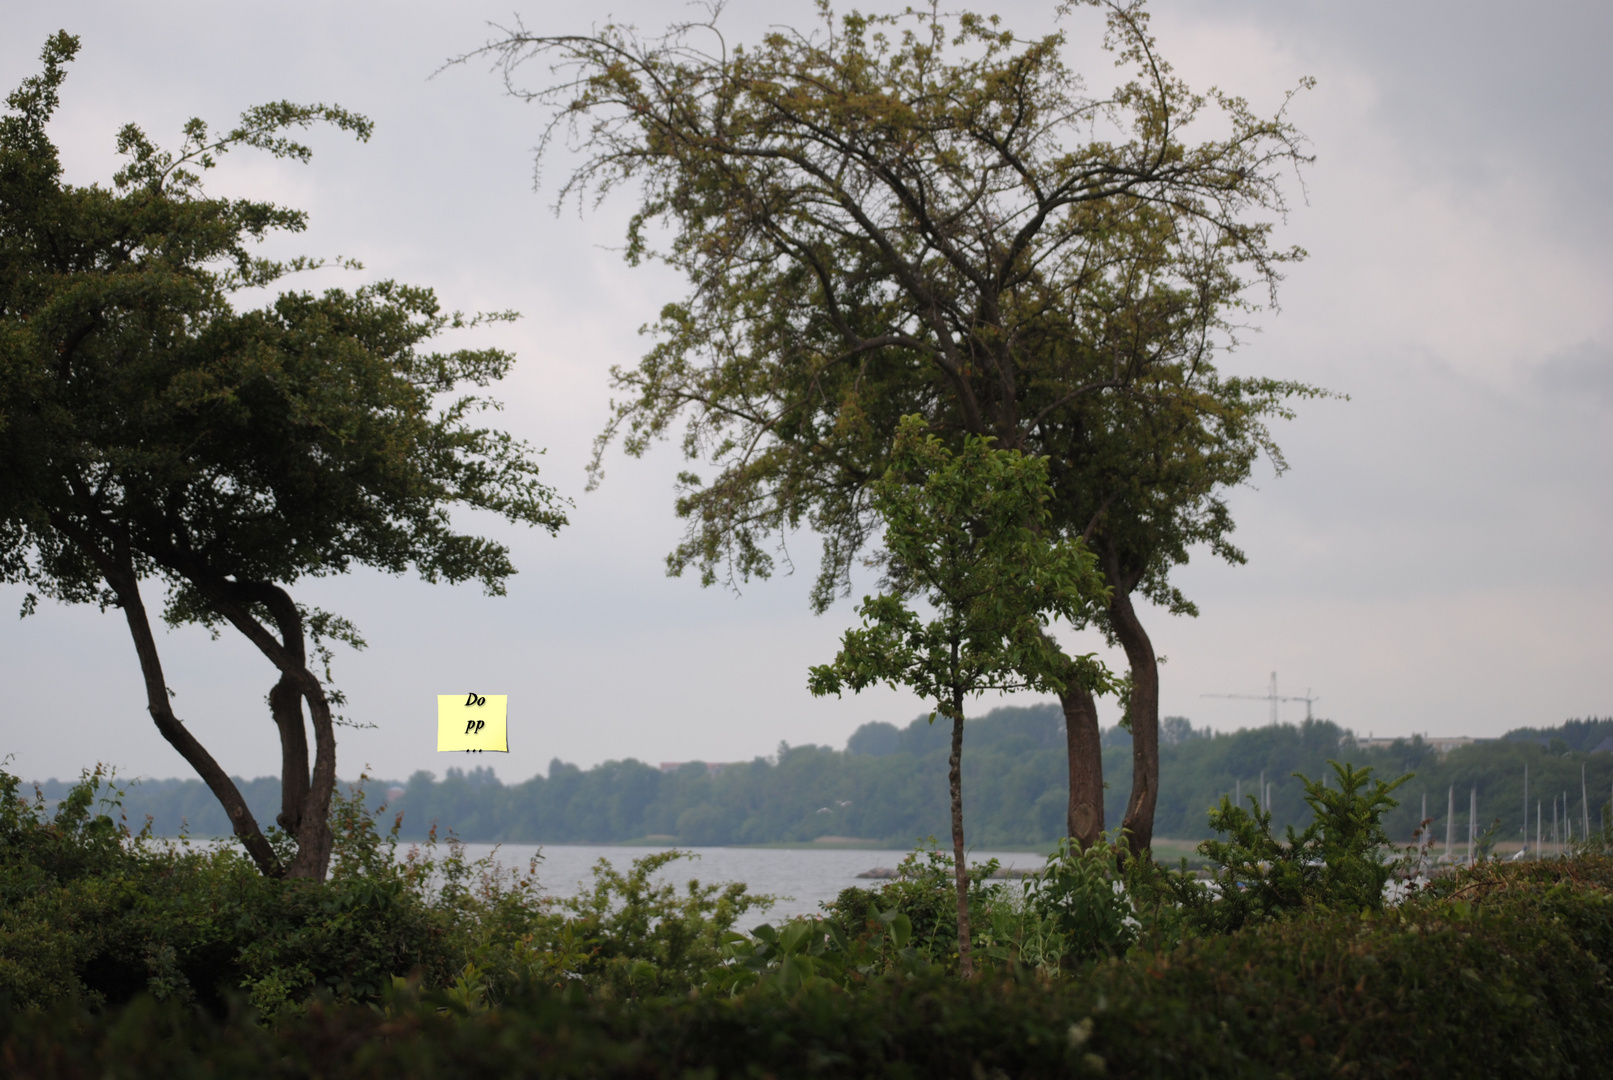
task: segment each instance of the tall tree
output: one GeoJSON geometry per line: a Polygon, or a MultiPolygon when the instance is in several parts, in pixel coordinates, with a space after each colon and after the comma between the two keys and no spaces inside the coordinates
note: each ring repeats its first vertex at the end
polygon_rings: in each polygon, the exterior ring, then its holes
{"type": "MultiPolygon", "coordinates": [[[[873,507],[883,523],[889,591],[861,602],[862,628],[847,631],[834,662],[810,669],[809,687],[815,695],[860,690],[880,682],[906,687],[935,704],[936,713],[950,719],[949,791],[960,965],[964,977],[973,975],[961,771],[966,698],[990,690],[1063,691],[1072,663],[1045,632],[1049,619],[1079,620],[1107,592],[1092,555],[1081,542],[1052,540],[1048,528],[1050,495],[1045,461],[1010,450],[993,450],[990,437],[968,436],[955,456],[936,438],[926,436],[924,419],[916,414],[901,421],[886,473],[871,485],[873,507]],[[908,604],[918,594],[936,613],[927,623],[908,604]]],[[[1103,672],[1090,655],[1076,658],[1089,685],[1101,683],[1103,672]]]]}
{"type": "MultiPolygon", "coordinates": [[[[1205,339],[1189,318],[1170,330],[1151,329],[1152,348],[1175,351],[1176,362],[1155,364],[1124,393],[1088,399],[1042,430],[1036,444],[1064,474],[1054,487],[1065,502],[1059,517],[1087,523],[1083,531],[1097,552],[1111,590],[1108,604],[1090,621],[1125,653],[1131,675],[1123,721],[1133,734],[1133,778],[1122,827],[1131,843],[1142,849],[1150,843],[1159,779],[1158,662],[1135,601],[1142,598],[1173,614],[1197,615],[1197,607],[1171,583],[1170,574],[1199,544],[1230,563],[1243,563],[1244,555],[1229,539],[1234,525],[1224,497],[1228,489],[1246,481],[1259,454],[1264,453],[1279,474],[1287,465],[1266,428],[1268,418],[1293,416],[1285,398],[1317,396],[1314,388],[1265,380],[1220,379],[1207,361],[1205,339]]],[[[1093,698],[1077,683],[1062,695],[1070,744],[1070,834],[1088,846],[1104,830],[1102,774],[1097,765],[1099,730],[1093,698]]]]}
{"type": "Polygon", "coordinates": [[[343,573],[357,563],[400,574],[412,567],[429,580],[476,581],[496,595],[514,569],[504,545],[453,529],[450,507],[483,508],[554,532],[565,520],[553,492],[539,482],[534,452],[507,434],[472,422],[485,400],[467,394],[438,406],[439,396],[502,378],[513,357],[496,349],[433,353],[420,347],[440,332],[475,321],[441,310],[431,291],[383,281],[351,292],[285,293],[264,309],[236,311],[230,295],[317,263],[257,259],[247,246],[272,230],[301,231],[305,215],[270,203],[206,197],[199,178],[222,154],[242,145],[305,161],[310,152],[284,133],[323,120],[367,138],[369,121],[335,107],[275,103],[250,110],[222,137],[192,119],[178,153],[163,152],[133,125],[117,136],[127,160],[111,187],[67,185],[45,127],[79,40],[63,32],[43,49],[44,71],[10,95],[0,129],[0,566],[3,580],[30,585],[25,614],[39,595],[121,609],[134,640],[151,717],[222,802],[244,847],[265,874],[322,878],[331,853],[328,810],[336,774],[333,698],[308,656],[307,637],[359,640],[344,619],[298,605],[286,590],[302,578],[343,573]],[[296,840],[296,855],[284,865],[222,767],[175,714],[140,585],[153,577],[167,585],[167,621],[234,627],[268,659],[280,676],[269,696],[283,757],[281,827],[296,840]]]}
{"type": "MultiPolygon", "coordinates": [[[[1278,411],[1294,384],[1220,378],[1209,359],[1255,302],[1250,286],[1274,289],[1283,265],[1304,253],[1273,246],[1270,219],[1284,210],[1278,174],[1305,159],[1302,139],[1283,115],[1257,116],[1242,99],[1190,90],[1158,54],[1139,1],[1107,2],[1107,45],[1133,76],[1106,97],[1093,97],[1062,61],[1063,34],[1022,40],[993,18],[928,9],[897,16],[833,15],[825,3],[819,33],[772,32],[754,47],[728,48],[713,24],[683,25],[656,39],[613,24],[589,36],[540,36],[517,26],[486,46],[512,92],[553,108],[544,146],[568,136],[583,159],[560,198],[637,183],[643,199],[628,231],[628,258],[660,257],[689,278],[689,295],[663,309],[657,343],[637,367],[612,372],[623,399],[598,446],[618,437],[635,456],[684,420],[683,450],[718,467],[712,481],[687,472],[677,507],[690,526],[668,569],[697,568],[705,582],[771,572],[770,535],[809,524],[824,540],[813,604],[821,610],[848,587],[851,564],[876,535],[867,486],[883,473],[899,417],[915,412],[955,445],[971,434],[1050,459],[1055,533],[1092,539],[1112,576],[1113,608],[1101,621],[1128,650],[1140,804],[1127,821],[1134,845],[1147,848],[1157,784],[1155,662],[1130,599],[1138,586],[1148,592],[1174,560],[1173,538],[1218,542],[1232,524],[1199,487],[1175,488],[1152,479],[1179,449],[1150,432],[1128,448],[1130,418],[1154,408],[1203,419],[1187,444],[1231,438],[1233,458],[1265,439],[1262,419],[1278,411]],[[524,64],[547,60],[554,77],[534,90],[520,83],[524,64]],[[1190,143],[1187,129],[1209,111],[1224,134],[1190,143]],[[1122,505],[1139,490],[1149,492],[1149,506],[1122,505]],[[1130,461],[1136,472],[1105,473],[1130,461]]],[[[1102,827],[1096,712],[1090,691],[1073,678],[1064,696],[1070,741],[1071,831],[1087,841],[1102,827]]]]}

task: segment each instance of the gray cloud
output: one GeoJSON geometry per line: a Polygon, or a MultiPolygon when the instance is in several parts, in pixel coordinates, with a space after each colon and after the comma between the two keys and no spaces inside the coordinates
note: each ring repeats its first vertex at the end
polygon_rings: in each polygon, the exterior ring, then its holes
{"type": "Polygon", "coordinates": [[[1587,341],[1552,354],[1533,370],[1533,378],[1540,389],[1552,398],[1562,399],[1582,405],[1613,407],[1613,351],[1594,342],[1587,341]]]}

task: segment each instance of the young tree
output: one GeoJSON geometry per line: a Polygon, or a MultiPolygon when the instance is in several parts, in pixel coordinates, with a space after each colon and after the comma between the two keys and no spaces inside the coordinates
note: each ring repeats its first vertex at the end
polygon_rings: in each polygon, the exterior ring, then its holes
{"type": "MultiPolygon", "coordinates": [[[[1111,578],[1112,606],[1096,620],[1124,646],[1132,666],[1137,802],[1126,823],[1133,846],[1148,848],[1157,783],[1157,676],[1153,651],[1130,599],[1136,589],[1153,598],[1185,546],[1205,540],[1223,555],[1231,521],[1214,492],[1241,479],[1295,383],[1220,378],[1210,361],[1250,307],[1249,286],[1274,288],[1284,265],[1304,253],[1272,246],[1270,218],[1284,211],[1279,172],[1305,159],[1301,138],[1281,112],[1263,118],[1239,98],[1192,92],[1158,54],[1139,1],[1112,0],[1106,42],[1134,76],[1105,98],[1091,96],[1061,60],[1062,33],[1025,41],[992,18],[922,9],[897,16],[824,15],[820,33],[774,32],[753,48],[728,48],[713,24],[683,25],[654,40],[614,24],[588,36],[540,36],[515,27],[487,46],[512,92],[553,107],[545,144],[569,133],[584,162],[560,197],[636,182],[643,200],[628,233],[628,258],[661,257],[689,278],[690,294],[662,310],[658,342],[635,369],[612,371],[623,399],[598,446],[618,436],[635,456],[684,419],[683,450],[718,466],[712,481],[685,473],[677,511],[691,523],[668,568],[739,579],[772,571],[769,535],[809,524],[825,541],[813,605],[821,611],[847,586],[850,565],[877,531],[867,486],[884,472],[899,417],[916,412],[955,447],[972,434],[1049,459],[1054,532],[1091,540],[1111,578]],[[547,59],[555,78],[535,90],[518,83],[524,64],[547,59]],[[1190,143],[1187,129],[1205,112],[1216,113],[1223,135],[1190,143]],[[1132,420],[1158,409],[1167,417],[1129,443],[1132,420]],[[1212,473],[1190,464],[1211,451],[1230,464],[1212,473]]],[[[1102,776],[1094,701],[1073,684],[1064,699],[1070,743],[1070,832],[1088,843],[1102,830],[1102,776]]]]}
{"type": "Polygon", "coordinates": [[[862,628],[847,631],[834,662],[810,669],[809,687],[816,696],[880,683],[905,686],[935,704],[935,713],[952,721],[949,785],[960,966],[965,977],[973,976],[961,772],[965,698],[991,690],[1063,691],[1073,681],[1089,690],[1107,685],[1106,672],[1089,656],[1067,657],[1045,632],[1048,620],[1080,621],[1107,592],[1094,557],[1080,541],[1061,541],[1051,536],[1046,461],[1016,451],[993,449],[991,437],[968,436],[954,456],[916,414],[901,420],[885,474],[871,485],[873,507],[883,523],[888,590],[861,603],[862,628]],[[927,623],[908,603],[919,595],[936,613],[927,623]]]}
{"type": "Polygon", "coordinates": [[[359,640],[344,619],[298,605],[286,589],[301,579],[341,573],[356,564],[451,581],[476,580],[495,595],[513,570],[505,546],[452,528],[450,507],[482,508],[553,532],[566,521],[553,492],[538,482],[535,455],[524,443],[472,421],[486,401],[471,395],[437,401],[467,383],[485,387],[506,373],[513,358],[500,350],[423,351],[437,333],[475,321],[441,311],[431,291],[382,282],[350,292],[286,293],[260,310],[236,311],[230,295],[316,263],[255,259],[247,245],[272,230],[300,231],[304,214],[265,202],[208,198],[199,177],[223,152],[245,145],[305,161],[310,152],[284,133],[323,120],[367,138],[370,122],[338,108],[277,103],[248,110],[238,127],[219,137],[192,119],[178,154],[162,152],[132,125],[119,132],[118,146],[128,159],[110,187],[67,185],[45,128],[78,40],[62,32],[44,47],[44,71],[10,95],[0,131],[0,580],[28,585],[25,615],[40,595],[122,609],[136,647],[152,720],[222,802],[241,842],[265,874],[322,878],[332,845],[327,816],[336,775],[333,695],[311,666],[306,637],[359,640]],[[140,585],[155,576],[167,586],[167,621],[233,626],[278,670],[269,701],[283,750],[281,827],[297,841],[296,856],[284,866],[229,777],[175,714],[140,585]]]}

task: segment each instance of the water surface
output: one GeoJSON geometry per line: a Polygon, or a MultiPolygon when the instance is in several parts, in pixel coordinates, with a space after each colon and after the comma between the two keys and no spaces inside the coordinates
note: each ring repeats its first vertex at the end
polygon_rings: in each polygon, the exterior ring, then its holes
{"type": "MultiPolygon", "coordinates": [[[[681,884],[693,878],[705,883],[744,882],[752,893],[770,893],[780,898],[764,917],[773,919],[820,912],[820,904],[833,899],[844,887],[876,885],[880,882],[858,879],[857,874],[879,867],[895,868],[908,853],[902,850],[831,849],[775,849],[728,847],[683,847],[695,857],[676,861],[658,873],[655,880],[681,884]]],[[[466,857],[476,860],[491,853],[500,865],[524,870],[533,855],[542,855],[537,876],[544,891],[557,896],[572,896],[589,888],[592,867],[602,858],[624,872],[635,858],[668,850],[664,847],[645,847],[593,845],[465,844],[466,857]]],[[[1003,867],[1030,869],[1043,866],[1044,857],[1028,852],[973,851],[968,855],[971,866],[995,857],[1003,867]]]]}

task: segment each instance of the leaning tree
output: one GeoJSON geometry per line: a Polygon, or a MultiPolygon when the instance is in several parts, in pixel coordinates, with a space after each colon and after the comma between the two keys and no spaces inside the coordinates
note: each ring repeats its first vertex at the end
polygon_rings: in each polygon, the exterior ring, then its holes
{"type": "MultiPolygon", "coordinates": [[[[1241,479],[1297,384],[1221,377],[1211,361],[1251,309],[1270,300],[1284,265],[1304,253],[1273,244],[1271,219],[1284,210],[1279,174],[1306,159],[1301,138],[1282,113],[1261,117],[1239,98],[1190,90],[1156,52],[1140,2],[1113,0],[1105,42],[1132,75],[1107,96],[1093,96],[1062,60],[1063,34],[1021,40],[993,18],[928,9],[896,16],[824,15],[817,34],[774,31],[752,47],[729,47],[712,23],[680,25],[653,39],[614,23],[586,36],[543,36],[516,25],[472,56],[492,57],[511,92],[552,108],[544,146],[565,140],[582,158],[560,198],[636,184],[642,200],[627,233],[628,259],[660,257],[689,280],[689,294],[662,310],[655,345],[636,367],[612,371],[621,399],[598,447],[619,437],[631,455],[683,424],[684,452],[718,469],[708,480],[686,472],[676,508],[690,523],[668,569],[698,568],[704,581],[767,574],[774,566],[769,537],[806,524],[824,539],[813,605],[820,611],[848,587],[851,566],[878,534],[868,486],[884,472],[900,416],[917,413],[954,445],[973,434],[1048,459],[1055,509],[1047,528],[1100,551],[1114,600],[1094,621],[1125,648],[1133,677],[1128,716],[1135,739],[1136,797],[1125,822],[1135,847],[1148,848],[1158,775],[1156,661],[1132,597],[1173,597],[1166,574],[1200,540],[1225,554],[1231,522],[1217,493],[1241,479]],[[1220,136],[1189,142],[1190,125],[1211,112],[1220,136]],[[533,89],[521,80],[529,62],[547,63],[550,77],[533,89]]],[[[1101,765],[1092,690],[1073,677],[1062,695],[1070,741],[1070,832],[1087,842],[1102,828],[1101,765]]]]}
{"type": "Polygon", "coordinates": [[[369,121],[338,108],[277,103],[248,110],[237,127],[219,136],[192,119],[178,153],[163,152],[132,125],[117,136],[127,160],[110,187],[64,184],[55,148],[44,131],[78,40],[62,32],[44,47],[44,70],[10,95],[0,133],[0,576],[29,587],[25,614],[39,595],[121,609],[134,640],[151,718],[224,805],[240,842],[265,874],[323,878],[332,849],[328,810],[336,779],[334,693],[316,671],[326,638],[361,642],[345,619],[297,604],[287,589],[303,578],[341,574],[356,565],[450,581],[475,580],[496,595],[514,570],[504,545],[453,528],[452,507],[483,508],[554,532],[565,522],[558,499],[537,478],[536,454],[522,442],[474,421],[488,402],[459,388],[488,385],[505,375],[513,357],[496,349],[431,352],[422,347],[440,332],[476,321],[442,311],[431,291],[383,281],[354,291],[286,292],[261,309],[236,310],[231,295],[315,264],[254,258],[249,245],[273,230],[301,231],[304,214],[266,202],[207,197],[200,176],[221,154],[242,145],[305,161],[310,152],[285,134],[320,120],[368,137],[369,121]],[[277,821],[297,846],[288,862],[271,844],[223,768],[174,713],[141,583],[154,578],[166,585],[166,621],[232,628],[246,637],[279,673],[268,699],[282,748],[282,807],[277,821]]]}

